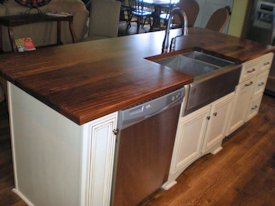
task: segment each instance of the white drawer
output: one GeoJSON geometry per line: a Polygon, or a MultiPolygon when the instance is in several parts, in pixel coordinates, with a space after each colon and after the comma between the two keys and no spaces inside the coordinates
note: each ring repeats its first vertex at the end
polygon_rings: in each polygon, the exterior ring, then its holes
{"type": "Polygon", "coordinates": [[[262,93],[263,93],[263,92],[265,88],[269,72],[269,70],[266,70],[266,71],[257,75],[255,85],[254,91],[254,95],[258,95],[262,93]]]}
{"type": "Polygon", "coordinates": [[[241,83],[247,80],[256,75],[256,73],[260,70],[260,66],[258,62],[254,60],[247,62],[243,64],[242,70],[240,78],[240,81],[239,82],[241,83]]]}
{"type": "Polygon", "coordinates": [[[259,59],[259,70],[258,72],[260,73],[270,69],[272,63],[273,57],[273,53],[269,53],[264,55],[257,59],[259,59]]]}

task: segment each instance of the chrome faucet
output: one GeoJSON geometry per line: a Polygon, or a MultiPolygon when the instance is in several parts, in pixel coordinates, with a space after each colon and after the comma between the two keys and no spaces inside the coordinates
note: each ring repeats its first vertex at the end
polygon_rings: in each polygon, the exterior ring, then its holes
{"type": "Polygon", "coordinates": [[[188,35],[188,23],[187,16],[185,12],[186,11],[181,10],[181,9],[177,7],[173,9],[172,9],[169,15],[168,21],[166,27],[165,35],[162,46],[162,52],[168,52],[169,42],[170,26],[172,22],[173,17],[176,15],[180,18],[182,30],[182,34],[174,37],[171,40],[170,47],[170,51],[174,49],[176,41],[176,38],[181,36],[188,35]]]}

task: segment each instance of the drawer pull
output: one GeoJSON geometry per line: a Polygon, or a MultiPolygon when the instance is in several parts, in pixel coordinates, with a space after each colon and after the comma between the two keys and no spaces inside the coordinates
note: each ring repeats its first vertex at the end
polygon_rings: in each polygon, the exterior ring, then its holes
{"type": "Polygon", "coordinates": [[[265,66],[269,65],[271,63],[269,62],[265,62],[264,65],[265,66]]]}
{"type": "Polygon", "coordinates": [[[219,113],[215,112],[213,114],[214,116],[218,116],[216,115],[219,113]]]}
{"type": "Polygon", "coordinates": [[[252,70],[248,70],[247,73],[251,73],[256,71],[256,69],[254,67],[252,70]]]}
{"type": "Polygon", "coordinates": [[[207,120],[210,120],[210,116],[207,116],[207,120]]]}
{"type": "Polygon", "coordinates": [[[266,83],[262,82],[258,84],[258,86],[262,86],[266,83]]]}
{"type": "Polygon", "coordinates": [[[245,84],[245,87],[247,87],[253,84],[253,81],[249,82],[251,83],[245,84]]]}
{"type": "Polygon", "coordinates": [[[258,108],[258,106],[256,105],[251,109],[254,110],[258,108]]]}

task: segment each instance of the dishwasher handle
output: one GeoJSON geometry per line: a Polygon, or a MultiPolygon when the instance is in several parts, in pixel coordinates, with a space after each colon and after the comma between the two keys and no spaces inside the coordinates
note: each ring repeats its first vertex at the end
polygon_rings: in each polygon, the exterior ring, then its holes
{"type": "Polygon", "coordinates": [[[184,88],[183,88],[173,92],[147,102],[128,109],[120,111],[119,113],[118,124],[118,129],[124,129],[141,121],[151,117],[160,113],[163,111],[182,103],[185,93],[184,88]]]}

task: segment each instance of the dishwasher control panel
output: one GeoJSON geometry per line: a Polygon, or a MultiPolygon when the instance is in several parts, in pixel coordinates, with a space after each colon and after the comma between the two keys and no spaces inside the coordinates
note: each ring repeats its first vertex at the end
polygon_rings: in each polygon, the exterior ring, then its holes
{"type": "Polygon", "coordinates": [[[144,103],[128,109],[120,111],[119,114],[118,128],[120,129],[125,128],[145,119],[160,113],[161,112],[174,106],[181,103],[183,100],[184,94],[185,96],[184,88],[183,88],[181,89],[180,89],[160,97],[144,103]]]}

